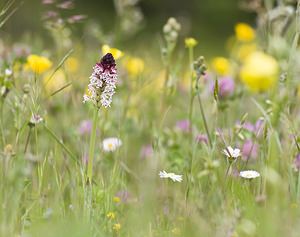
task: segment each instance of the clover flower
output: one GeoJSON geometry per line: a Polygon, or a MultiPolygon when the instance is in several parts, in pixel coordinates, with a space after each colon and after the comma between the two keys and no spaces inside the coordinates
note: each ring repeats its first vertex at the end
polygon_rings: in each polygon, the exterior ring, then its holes
{"type": "Polygon", "coordinates": [[[117,78],[117,73],[115,61],[114,56],[110,53],[108,53],[102,57],[101,61],[94,66],[92,75],[90,77],[90,82],[88,86],[88,90],[87,94],[85,94],[83,98],[83,102],[91,101],[95,106],[99,108],[102,106],[105,108],[110,107],[112,100],[112,96],[114,95],[116,86],[117,78]]]}
{"type": "Polygon", "coordinates": [[[169,178],[174,182],[181,182],[182,180],[182,175],[178,175],[173,173],[167,173],[167,172],[163,170],[164,171],[160,171],[159,174],[160,178],[169,178]]]}
{"type": "Polygon", "coordinates": [[[253,179],[259,177],[260,177],[260,175],[257,171],[251,170],[247,170],[245,171],[241,171],[239,175],[241,177],[247,179],[253,179]]]}
{"type": "Polygon", "coordinates": [[[103,140],[103,145],[102,143],[103,149],[106,152],[112,152],[114,151],[122,145],[122,141],[120,139],[113,137],[109,138],[107,138],[103,140]]]}
{"type": "MultiPolygon", "coordinates": [[[[230,77],[223,77],[218,80],[218,95],[220,98],[224,98],[229,97],[234,93],[235,88],[235,84],[234,80],[230,77]]],[[[214,92],[215,88],[215,83],[212,83],[212,92],[214,92]]]]}

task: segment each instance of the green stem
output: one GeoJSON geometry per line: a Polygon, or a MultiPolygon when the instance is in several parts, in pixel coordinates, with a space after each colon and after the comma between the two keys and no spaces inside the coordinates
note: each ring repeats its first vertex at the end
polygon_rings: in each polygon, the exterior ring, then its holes
{"type": "Polygon", "coordinates": [[[198,101],[200,106],[200,110],[204,125],[206,133],[208,138],[209,144],[211,148],[213,147],[212,142],[209,131],[205,115],[201,99],[200,93],[199,92],[197,93],[198,101]]]}
{"type": "Polygon", "coordinates": [[[90,138],[89,151],[88,167],[87,172],[87,177],[88,181],[91,185],[92,181],[92,179],[93,163],[95,147],[96,135],[97,124],[98,118],[98,108],[96,108],[95,110],[94,108],[93,122],[91,134],[90,138]]]}
{"type": "Polygon", "coordinates": [[[194,82],[193,73],[193,66],[194,56],[193,49],[191,46],[189,49],[189,55],[190,71],[190,75],[191,79],[190,84],[190,95],[189,112],[189,118],[191,137],[193,136],[192,133],[192,127],[193,109],[194,94],[193,85],[193,80],[194,82]]]}

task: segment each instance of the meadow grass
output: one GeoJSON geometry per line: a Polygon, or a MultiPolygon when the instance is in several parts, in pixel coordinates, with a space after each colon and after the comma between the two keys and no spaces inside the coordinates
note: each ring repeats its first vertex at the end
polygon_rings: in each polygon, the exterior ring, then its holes
{"type": "MultiPolygon", "coordinates": [[[[107,37],[88,26],[85,40],[73,38],[66,32],[77,25],[73,22],[83,20],[86,16],[77,16],[60,22],[48,17],[44,23],[53,37],[54,47],[48,48],[33,41],[20,46],[6,39],[0,40],[0,190],[0,236],[44,237],[91,236],[188,236],[224,236],[228,237],[299,236],[300,167],[299,122],[299,61],[299,3],[288,4],[283,1],[266,1],[257,11],[258,24],[254,27],[244,23],[237,24],[233,30],[234,36],[230,41],[228,55],[207,59],[197,51],[197,45],[206,43],[180,35],[183,26],[174,18],[170,18],[162,28],[156,49],[147,47],[131,52],[122,47],[122,35],[127,36],[128,32],[122,28],[128,17],[124,12],[137,10],[135,5],[123,6],[120,1],[116,1],[119,24],[107,37]],[[116,62],[116,74],[112,62],[108,62],[110,73],[118,77],[112,102],[101,100],[107,86],[106,76],[96,71],[97,66],[106,67],[105,59],[109,53],[116,62]],[[96,88],[92,83],[91,74],[104,83],[96,88]],[[91,100],[83,103],[84,94],[91,100]],[[251,173],[239,173],[250,169],[251,173]],[[117,45],[123,50],[111,47],[117,45]]],[[[9,20],[20,5],[13,0],[7,2],[0,10],[0,28],[9,20]]],[[[131,19],[132,24],[138,28],[138,19],[131,19]]]]}

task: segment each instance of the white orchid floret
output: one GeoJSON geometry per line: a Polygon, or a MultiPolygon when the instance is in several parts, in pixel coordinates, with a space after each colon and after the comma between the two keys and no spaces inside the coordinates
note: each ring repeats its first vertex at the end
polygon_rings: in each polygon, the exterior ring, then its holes
{"type": "Polygon", "coordinates": [[[256,171],[252,170],[247,170],[245,171],[241,171],[239,174],[240,177],[247,179],[253,179],[259,177],[260,177],[260,173],[256,171]]]}
{"type": "Polygon", "coordinates": [[[159,174],[160,178],[168,178],[172,180],[174,182],[180,182],[184,179],[182,179],[182,175],[178,175],[173,173],[168,173],[164,170],[162,171],[160,171],[159,174]]]}
{"type": "Polygon", "coordinates": [[[109,138],[104,139],[102,143],[103,149],[106,152],[113,152],[122,145],[122,141],[118,138],[113,137],[109,138]]]}
{"type": "Polygon", "coordinates": [[[235,159],[241,156],[241,154],[240,149],[236,148],[231,148],[233,147],[229,146],[227,148],[223,150],[223,153],[229,158],[235,158],[235,159]]]}

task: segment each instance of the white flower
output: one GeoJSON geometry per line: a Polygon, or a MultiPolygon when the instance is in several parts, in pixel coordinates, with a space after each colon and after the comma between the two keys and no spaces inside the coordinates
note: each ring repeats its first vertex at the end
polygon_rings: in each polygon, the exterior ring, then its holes
{"type": "Polygon", "coordinates": [[[240,155],[241,157],[240,149],[236,148],[234,149],[230,146],[227,147],[227,148],[223,150],[223,153],[229,158],[233,158],[235,159],[239,157],[240,155]]]}
{"type": "Polygon", "coordinates": [[[239,175],[240,177],[248,179],[253,179],[259,177],[260,177],[260,175],[257,171],[251,170],[247,170],[245,171],[241,171],[239,175]]]}
{"type": "Polygon", "coordinates": [[[160,178],[169,178],[173,180],[174,182],[178,181],[176,182],[181,182],[182,180],[182,175],[177,175],[173,173],[167,173],[167,172],[163,170],[164,171],[160,171],[159,174],[160,178]]]}
{"type": "Polygon", "coordinates": [[[5,70],[5,76],[7,76],[7,77],[11,76],[13,72],[12,71],[12,70],[8,68],[6,69],[5,70]]]}
{"type": "Polygon", "coordinates": [[[35,125],[40,123],[43,122],[43,119],[40,115],[36,114],[32,114],[31,118],[29,123],[32,125],[35,125]]]}
{"type": "Polygon", "coordinates": [[[106,152],[112,152],[114,151],[122,145],[122,141],[120,139],[113,137],[109,138],[107,138],[103,140],[103,150],[106,152]]]}

